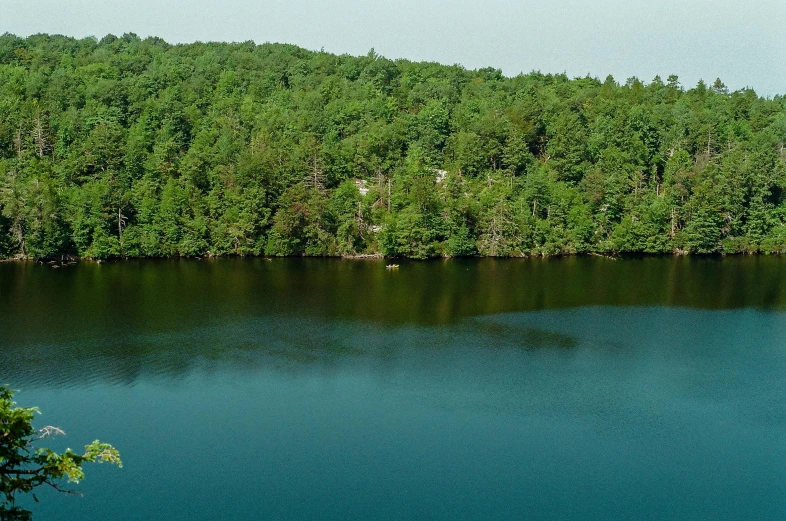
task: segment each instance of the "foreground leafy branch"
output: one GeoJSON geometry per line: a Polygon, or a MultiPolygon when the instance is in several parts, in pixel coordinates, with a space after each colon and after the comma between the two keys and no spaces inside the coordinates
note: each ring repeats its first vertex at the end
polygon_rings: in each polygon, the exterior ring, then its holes
{"type": "Polygon", "coordinates": [[[14,391],[4,386],[0,386],[0,520],[29,519],[31,513],[16,506],[16,495],[34,492],[37,488],[45,485],[61,492],[76,494],[74,490],[65,487],[65,483],[79,483],[85,476],[82,468],[84,463],[111,463],[122,467],[122,462],[118,451],[111,445],[97,440],[86,446],[84,452],[80,454],[68,449],[60,454],[48,448],[38,447],[38,443],[55,435],[65,434],[60,428],[49,426],[39,429],[34,428],[32,424],[35,414],[39,412],[37,408],[17,407],[13,399],[14,391]]]}

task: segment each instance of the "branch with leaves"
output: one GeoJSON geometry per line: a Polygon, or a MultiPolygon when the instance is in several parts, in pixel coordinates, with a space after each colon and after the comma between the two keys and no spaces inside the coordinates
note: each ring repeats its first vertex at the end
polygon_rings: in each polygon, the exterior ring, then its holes
{"type": "MultiPolygon", "coordinates": [[[[4,386],[0,386],[0,520],[29,519],[30,513],[16,506],[17,494],[33,493],[35,489],[45,485],[63,493],[78,494],[75,490],[66,488],[66,483],[78,483],[84,478],[83,463],[110,463],[123,467],[119,453],[112,445],[95,441],[86,446],[84,452],[80,454],[70,449],[60,453],[44,447],[38,447],[39,442],[56,435],[64,435],[63,430],[49,425],[39,430],[33,427],[33,419],[39,411],[36,407],[25,408],[17,406],[13,399],[14,391],[4,386]]],[[[38,501],[34,493],[33,498],[38,501]]]]}

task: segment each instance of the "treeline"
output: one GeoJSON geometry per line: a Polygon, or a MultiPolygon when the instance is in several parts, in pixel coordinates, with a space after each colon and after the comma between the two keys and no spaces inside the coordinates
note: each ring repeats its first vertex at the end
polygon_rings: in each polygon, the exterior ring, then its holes
{"type": "Polygon", "coordinates": [[[0,37],[0,257],[52,258],[67,255],[95,258],[153,256],[254,255],[350,255],[376,253],[414,257],[481,255],[500,256],[571,254],[585,252],[786,252],[786,98],[763,99],[749,89],[729,92],[720,80],[685,90],[674,76],[645,83],[633,78],[624,82],[533,73],[507,78],[493,68],[468,71],[461,67],[386,59],[372,52],[362,57],[313,52],[289,45],[204,43],[176,45],[131,34],[81,39],[40,34],[24,39],[7,34],[0,37]]]}

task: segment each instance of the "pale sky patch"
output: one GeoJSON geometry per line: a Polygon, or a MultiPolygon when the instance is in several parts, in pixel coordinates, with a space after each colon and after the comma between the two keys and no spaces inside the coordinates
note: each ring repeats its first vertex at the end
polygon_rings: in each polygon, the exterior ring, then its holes
{"type": "Polygon", "coordinates": [[[482,2],[463,0],[221,0],[0,0],[0,31],[24,36],[42,32],[80,37],[133,32],[143,36],[159,36],[172,43],[200,41],[243,41],[292,43],[309,49],[360,55],[372,48],[387,57],[461,64],[468,68],[492,66],[510,75],[537,70],[579,76],[588,74],[602,78],[611,73],[621,83],[633,75],[648,83],[655,75],[678,74],[683,85],[690,88],[701,78],[710,83],[719,77],[733,90],[749,86],[765,97],[786,93],[786,2],[782,0],[662,0],[658,1],[580,0],[486,0],[482,2]]]}

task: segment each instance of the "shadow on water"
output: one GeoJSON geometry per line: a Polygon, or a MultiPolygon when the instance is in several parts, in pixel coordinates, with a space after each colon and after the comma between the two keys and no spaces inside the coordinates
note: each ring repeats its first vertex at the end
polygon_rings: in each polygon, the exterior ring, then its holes
{"type": "Polygon", "coordinates": [[[285,312],[388,323],[441,324],[476,315],[594,305],[661,305],[717,309],[746,307],[783,308],[786,304],[786,257],[648,257],[616,260],[594,257],[569,257],[553,259],[456,259],[424,262],[402,261],[400,270],[386,271],[383,261],[352,261],[329,259],[282,259],[152,260],[96,264],[84,262],[56,270],[47,265],[27,263],[0,263],[0,311],[19,320],[32,321],[46,311],[55,323],[69,323],[76,319],[115,325],[133,325],[135,321],[157,325],[175,318],[189,319],[202,310],[206,316],[220,317],[235,314],[285,312]]]}
{"type": "Polygon", "coordinates": [[[281,259],[153,260],[95,264],[86,262],[57,269],[33,263],[0,263],[0,312],[28,323],[44,313],[56,324],[67,324],[77,320],[103,323],[106,328],[141,323],[157,326],[181,319],[230,316],[234,314],[285,312],[388,323],[441,324],[476,315],[594,305],[661,305],[717,309],[748,307],[781,309],[786,305],[786,259],[778,257],[648,257],[616,260],[594,257],[571,257],[551,259],[458,259],[424,262],[402,261],[400,270],[385,271],[384,261],[352,261],[328,259],[281,259]]]}
{"type": "Polygon", "coordinates": [[[575,348],[580,342],[559,324],[537,327],[478,319],[501,314],[568,309],[591,306],[659,306],[722,310],[751,307],[770,311],[786,308],[786,259],[775,257],[680,258],[648,257],[619,260],[591,257],[572,257],[559,259],[478,259],[423,262],[402,261],[400,270],[386,271],[384,262],[313,259],[244,259],[136,261],[97,264],[81,263],[57,269],[34,263],[2,263],[0,269],[0,375],[31,384],[62,385],[109,381],[120,384],[133,382],[142,375],[175,377],[218,364],[250,369],[273,365],[298,370],[309,365],[332,366],[351,360],[375,361],[395,358],[405,344],[424,350],[454,349],[465,344],[497,349],[575,348]]]}

